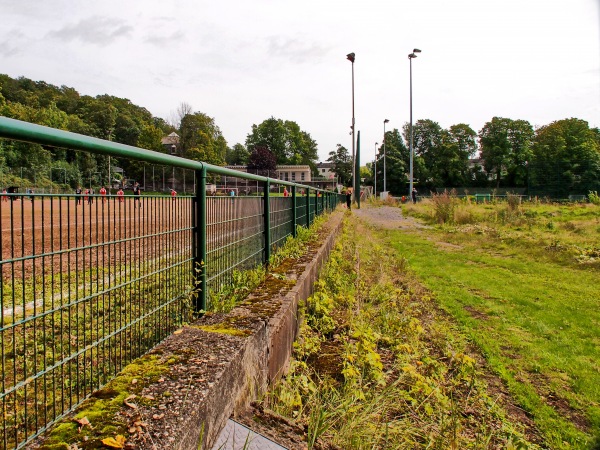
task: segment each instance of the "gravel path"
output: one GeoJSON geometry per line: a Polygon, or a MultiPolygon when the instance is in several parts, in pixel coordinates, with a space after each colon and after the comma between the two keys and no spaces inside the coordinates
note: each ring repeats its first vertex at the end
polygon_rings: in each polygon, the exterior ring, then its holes
{"type": "Polygon", "coordinates": [[[406,229],[423,228],[426,227],[411,217],[404,217],[401,208],[390,206],[382,206],[380,207],[367,204],[363,204],[360,209],[354,208],[352,211],[356,216],[376,226],[387,229],[406,229]]]}

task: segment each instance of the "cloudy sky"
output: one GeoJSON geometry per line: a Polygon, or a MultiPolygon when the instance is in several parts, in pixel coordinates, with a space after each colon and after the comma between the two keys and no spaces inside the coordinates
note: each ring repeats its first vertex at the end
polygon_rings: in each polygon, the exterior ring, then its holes
{"type": "Polygon", "coordinates": [[[600,126],[600,0],[369,0],[211,0],[107,0],[95,1],[73,0],[0,0],[0,73],[72,87],[87,95],[108,94],[126,98],[167,120],[182,102],[215,118],[230,146],[244,141],[252,126],[272,116],[295,121],[317,141],[322,161],[338,143],[351,149],[351,65],[345,54],[355,52],[355,113],[357,130],[361,130],[362,163],[373,158],[374,142],[381,142],[384,118],[390,120],[387,131],[409,121],[409,54],[415,46],[423,51],[413,62],[413,119],[432,119],[445,128],[458,123],[468,123],[476,132],[494,116],[528,120],[536,127],[571,116],[586,120],[593,126],[600,126]]]}

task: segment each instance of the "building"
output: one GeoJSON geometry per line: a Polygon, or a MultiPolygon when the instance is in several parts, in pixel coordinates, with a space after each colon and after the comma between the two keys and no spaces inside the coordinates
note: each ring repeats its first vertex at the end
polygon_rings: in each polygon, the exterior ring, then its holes
{"type": "Polygon", "coordinates": [[[318,162],[317,165],[318,176],[327,179],[331,178],[335,178],[337,176],[335,172],[334,171],[334,165],[333,163],[323,162],[318,162]]]}
{"type": "MultiPolygon", "coordinates": [[[[306,184],[311,182],[311,170],[309,165],[282,165],[277,167],[275,173],[268,174],[269,177],[302,184],[306,184]]],[[[225,166],[229,169],[236,170],[242,172],[247,172],[247,166],[225,166]]]]}
{"type": "Polygon", "coordinates": [[[180,138],[174,131],[167,136],[161,139],[161,143],[166,152],[171,154],[175,154],[179,148],[180,138]]]}
{"type": "MultiPolygon", "coordinates": [[[[309,165],[278,165],[275,172],[267,174],[268,177],[290,182],[301,184],[317,188],[326,189],[336,189],[337,179],[333,173],[327,178],[321,176],[313,177],[311,169],[309,165]]],[[[247,172],[247,166],[225,166],[229,169],[236,170],[242,172],[247,172]]],[[[222,183],[228,185],[234,181],[223,178],[222,183]]],[[[235,179],[236,184],[240,182],[235,179]]]]}

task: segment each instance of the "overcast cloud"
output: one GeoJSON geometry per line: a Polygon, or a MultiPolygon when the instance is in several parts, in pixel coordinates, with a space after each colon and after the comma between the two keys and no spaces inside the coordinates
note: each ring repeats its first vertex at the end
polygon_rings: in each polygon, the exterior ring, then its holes
{"type": "Polygon", "coordinates": [[[317,141],[322,161],[338,142],[351,149],[351,65],[344,55],[355,52],[355,105],[357,130],[361,130],[362,162],[372,160],[375,142],[381,142],[384,118],[391,120],[386,129],[399,128],[409,120],[409,62],[407,56],[415,46],[423,51],[413,62],[413,119],[433,119],[445,128],[463,122],[477,131],[494,116],[528,120],[536,127],[571,116],[587,120],[591,126],[600,126],[600,9],[598,0],[453,0],[391,1],[289,0],[224,0],[130,1],[104,0],[100,2],[49,0],[44,2],[0,0],[0,73],[70,86],[87,95],[107,94],[124,97],[166,120],[182,101],[215,118],[230,146],[244,141],[252,126],[272,116],[295,121],[317,141]]]}

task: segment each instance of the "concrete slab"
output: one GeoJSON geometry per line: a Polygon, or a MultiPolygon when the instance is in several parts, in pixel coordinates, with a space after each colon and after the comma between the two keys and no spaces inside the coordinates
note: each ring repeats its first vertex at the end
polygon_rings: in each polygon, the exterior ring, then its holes
{"type": "Polygon", "coordinates": [[[258,434],[241,424],[231,419],[229,419],[218,437],[212,450],[287,450],[286,448],[270,440],[263,436],[258,434]]]}

